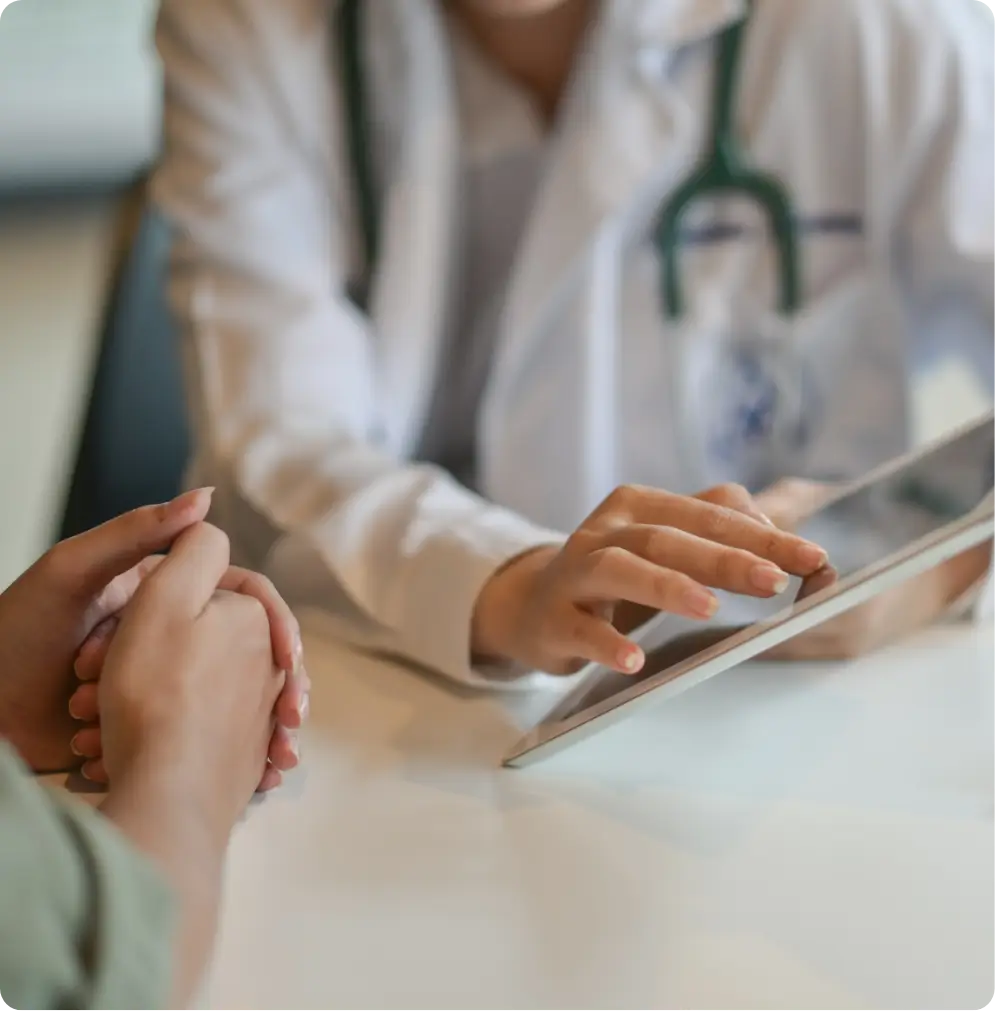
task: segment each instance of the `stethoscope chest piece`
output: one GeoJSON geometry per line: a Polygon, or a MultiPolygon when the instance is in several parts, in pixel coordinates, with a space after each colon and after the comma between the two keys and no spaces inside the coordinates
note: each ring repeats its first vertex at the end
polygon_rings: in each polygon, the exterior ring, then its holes
{"type": "Polygon", "coordinates": [[[732,323],[705,325],[688,320],[689,331],[682,335],[683,362],[680,367],[683,441],[691,468],[698,472],[698,480],[708,483],[735,480],[750,486],[759,486],[797,465],[808,444],[817,410],[817,382],[801,349],[793,342],[791,320],[771,314],[746,325],[732,323]]]}

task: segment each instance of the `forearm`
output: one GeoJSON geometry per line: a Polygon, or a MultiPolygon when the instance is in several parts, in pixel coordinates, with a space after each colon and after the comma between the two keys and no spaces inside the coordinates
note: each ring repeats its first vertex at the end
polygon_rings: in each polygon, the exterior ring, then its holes
{"type": "Polygon", "coordinates": [[[492,576],[512,559],[545,544],[562,542],[562,535],[541,528],[474,495],[437,468],[395,464],[389,472],[379,474],[361,489],[347,492],[333,509],[304,523],[300,514],[288,520],[282,536],[263,567],[281,592],[296,606],[317,606],[332,614],[343,637],[362,646],[394,654],[468,684],[483,684],[494,675],[473,667],[472,622],[478,598],[492,576]]]}
{"type": "Polygon", "coordinates": [[[173,981],[170,1007],[184,1007],[189,1005],[206,966],[215,938],[227,833],[216,824],[217,820],[179,781],[151,768],[147,771],[137,770],[116,780],[101,811],[130,842],[159,868],[172,888],[176,902],[173,981]]]}

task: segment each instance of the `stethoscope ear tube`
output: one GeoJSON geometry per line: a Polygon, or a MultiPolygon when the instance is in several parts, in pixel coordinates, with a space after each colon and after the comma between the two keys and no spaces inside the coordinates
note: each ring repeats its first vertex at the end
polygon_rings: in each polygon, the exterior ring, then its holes
{"type": "Polygon", "coordinates": [[[374,271],[378,260],[380,223],[372,160],[371,118],[362,57],[363,0],[339,0],[334,27],[343,110],[345,115],[346,146],[362,241],[363,273],[353,294],[359,309],[367,309],[374,271]]]}
{"type": "Polygon", "coordinates": [[[692,204],[704,195],[745,195],[756,201],[765,212],[778,250],[780,288],[779,307],[783,315],[792,317],[800,308],[800,252],[794,214],[786,188],[776,177],[750,169],[735,137],[734,122],[734,99],[744,32],[749,16],[749,9],[747,15],[725,30],[720,37],[712,109],[710,148],[702,162],[676,190],[660,211],[654,231],[654,241],[660,258],[662,309],[664,317],[672,321],[683,317],[686,307],[679,275],[678,256],[684,219],[692,204]]]}

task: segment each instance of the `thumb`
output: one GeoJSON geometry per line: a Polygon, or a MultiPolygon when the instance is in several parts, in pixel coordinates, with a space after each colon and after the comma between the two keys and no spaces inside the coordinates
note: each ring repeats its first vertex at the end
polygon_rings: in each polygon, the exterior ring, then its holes
{"type": "Polygon", "coordinates": [[[209,511],[213,489],[207,488],[189,492],[166,504],[142,507],[115,518],[91,530],[62,542],[50,553],[57,568],[57,579],[71,592],[89,598],[98,593],[118,576],[135,566],[149,555],[167,549],[184,530],[203,520],[209,511]]]}

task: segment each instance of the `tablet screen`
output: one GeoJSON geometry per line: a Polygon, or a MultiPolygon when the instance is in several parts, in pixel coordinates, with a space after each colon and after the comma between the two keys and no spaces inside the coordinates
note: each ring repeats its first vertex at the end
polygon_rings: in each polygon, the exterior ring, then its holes
{"type": "MultiPolygon", "coordinates": [[[[992,494],[995,453],[995,430],[990,420],[914,460],[832,500],[800,526],[799,533],[825,547],[840,578],[871,567],[977,509],[992,494]]],[[[719,592],[720,610],[710,622],[702,623],[671,615],[659,615],[632,635],[648,655],[645,670],[635,678],[596,668],[547,719],[555,721],[565,720],[689,659],[749,626],[781,617],[797,603],[828,585],[824,575],[804,582],[794,578],[785,593],[769,601],[719,592]]]]}

